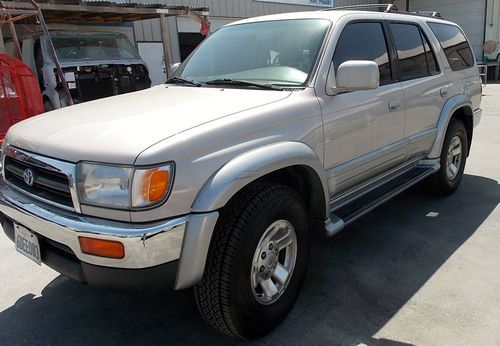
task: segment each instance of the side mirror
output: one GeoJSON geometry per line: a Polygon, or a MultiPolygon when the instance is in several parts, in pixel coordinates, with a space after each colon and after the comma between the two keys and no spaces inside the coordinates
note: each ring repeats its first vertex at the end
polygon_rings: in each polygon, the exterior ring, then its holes
{"type": "Polygon", "coordinates": [[[331,65],[327,80],[326,91],[328,95],[335,95],[341,92],[365,90],[369,90],[378,88],[380,84],[380,74],[378,66],[374,61],[356,60],[350,60],[341,64],[337,70],[336,76],[335,73],[333,63],[331,65]]]}
{"type": "Polygon", "coordinates": [[[173,75],[180,66],[181,64],[179,61],[178,63],[173,64],[172,63],[171,68],[172,73],[173,75]]]}

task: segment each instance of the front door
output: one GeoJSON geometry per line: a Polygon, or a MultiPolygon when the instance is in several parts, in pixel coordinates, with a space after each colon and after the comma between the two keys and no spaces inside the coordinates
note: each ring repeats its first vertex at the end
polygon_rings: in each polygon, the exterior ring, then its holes
{"type": "Polygon", "coordinates": [[[356,184],[403,162],[406,156],[406,147],[404,139],[405,117],[404,97],[401,85],[397,80],[390,60],[385,28],[381,21],[364,22],[355,21],[346,25],[338,41],[333,58],[333,65],[335,70],[344,62],[350,60],[371,60],[379,64],[381,86],[374,90],[368,90],[343,93],[322,99],[324,129],[325,167],[327,171],[330,194],[334,195],[356,184]]]}

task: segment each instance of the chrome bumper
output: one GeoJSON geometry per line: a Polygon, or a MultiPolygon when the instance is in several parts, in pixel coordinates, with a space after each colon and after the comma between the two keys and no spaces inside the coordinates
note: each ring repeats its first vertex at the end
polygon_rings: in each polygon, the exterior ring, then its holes
{"type": "Polygon", "coordinates": [[[146,224],[138,224],[114,221],[84,216],[47,205],[41,204],[0,182],[0,211],[7,218],[20,224],[38,234],[69,247],[78,259],[83,262],[94,265],[113,268],[134,269],[149,268],[179,259],[179,264],[175,286],[176,289],[186,288],[196,284],[202,277],[209,246],[213,230],[219,214],[215,212],[204,214],[195,214],[164,221],[146,224]],[[122,242],[125,249],[125,257],[121,259],[104,258],[86,254],[81,251],[78,236],[85,236],[122,242]]]}
{"type": "Polygon", "coordinates": [[[109,267],[135,269],[151,267],[179,259],[181,251],[187,219],[186,217],[150,224],[136,224],[112,221],[83,216],[48,206],[43,206],[0,182],[0,211],[8,218],[45,237],[69,247],[79,260],[91,264],[109,267]],[[125,256],[122,260],[95,256],[83,253],[80,248],[78,236],[86,236],[100,239],[113,240],[123,243],[125,250],[125,256]]]}

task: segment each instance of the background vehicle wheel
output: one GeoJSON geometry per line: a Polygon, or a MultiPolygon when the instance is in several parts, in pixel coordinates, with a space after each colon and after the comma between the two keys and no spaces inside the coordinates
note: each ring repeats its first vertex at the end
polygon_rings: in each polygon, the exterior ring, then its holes
{"type": "Polygon", "coordinates": [[[203,279],[195,288],[194,292],[198,307],[206,322],[225,334],[249,339],[260,337],[268,333],[284,319],[292,308],[297,298],[303,283],[307,267],[309,248],[308,218],[304,204],[297,193],[286,186],[259,184],[248,189],[233,199],[222,212],[213,236],[203,279]]]}
{"type": "Polygon", "coordinates": [[[466,130],[462,122],[456,118],[452,118],[449,124],[443,145],[440,160],[440,169],[434,175],[429,178],[428,183],[431,192],[437,195],[442,196],[449,195],[456,191],[462,178],[466,162],[468,150],[468,143],[466,130]]]}

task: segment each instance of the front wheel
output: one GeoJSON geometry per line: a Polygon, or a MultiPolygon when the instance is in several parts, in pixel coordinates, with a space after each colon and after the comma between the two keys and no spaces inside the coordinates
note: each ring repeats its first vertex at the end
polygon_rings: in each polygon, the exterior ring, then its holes
{"type": "Polygon", "coordinates": [[[288,187],[277,185],[257,185],[248,189],[229,203],[222,213],[214,233],[208,256],[204,277],[195,288],[195,296],[199,310],[204,318],[209,324],[225,334],[250,339],[260,337],[268,333],[284,319],[293,307],[303,283],[307,266],[309,247],[309,235],[306,208],[299,195],[288,187]]]}
{"type": "Polygon", "coordinates": [[[432,193],[441,196],[446,196],[451,194],[456,191],[461,181],[465,167],[468,150],[468,142],[466,129],[462,122],[456,118],[452,118],[448,127],[444,141],[440,161],[440,169],[434,175],[429,178],[429,186],[432,193]]]}

